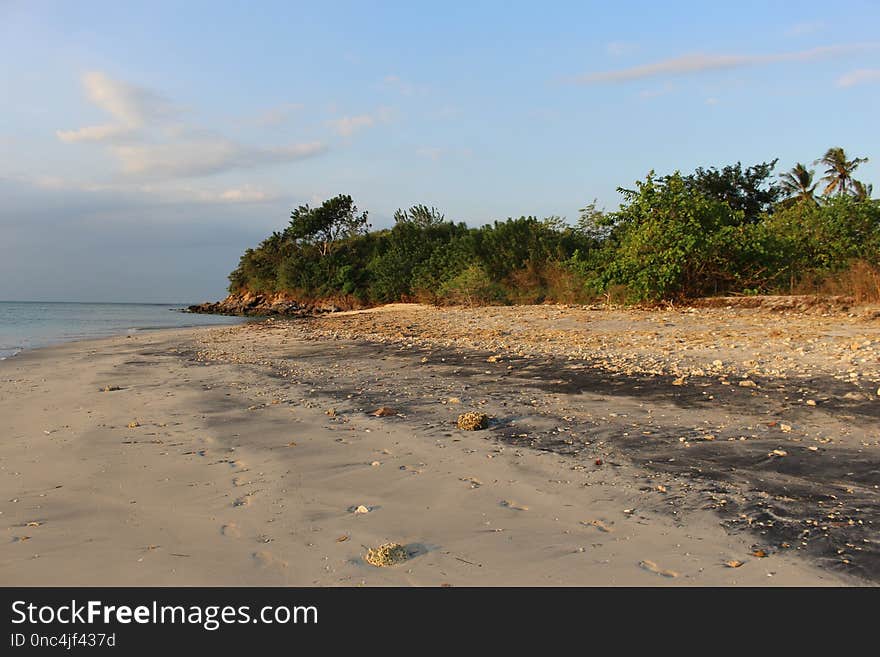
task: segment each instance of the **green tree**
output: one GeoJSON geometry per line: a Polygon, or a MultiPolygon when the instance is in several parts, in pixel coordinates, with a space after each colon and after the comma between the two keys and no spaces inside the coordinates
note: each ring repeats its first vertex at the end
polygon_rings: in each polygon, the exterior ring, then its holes
{"type": "Polygon", "coordinates": [[[827,167],[822,180],[826,185],[823,193],[827,196],[836,193],[841,195],[853,192],[856,182],[852,176],[860,164],[867,162],[869,158],[857,158],[849,159],[843,148],[839,147],[833,147],[828,149],[823,157],[815,161],[816,164],[821,164],[827,167]]]}
{"type": "Polygon", "coordinates": [[[366,234],[369,228],[367,211],[360,213],[349,195],[339,195],[325,201],[318,208],[310,208],[306,203],[292,211],[290,224],[284,233],[285,237],[299,244],[317,244],[322,257],[329,255],[340,240],[366,234]]]}
{"type": "Polygon", "coordinates": [[[445,222],[445,216],[435,208],[419,204],[411,206],[408,210],[399,209],[395,212],[394,217],[396,224],[411,224],[423,228],[427,228],[440,225],[445,222]]]}
{"type": "Polygon", "coordinates": [[[719,169],[714,167],[707,169],[700,168],[683,179],[687,186],[707,197],[725,202],[734,212],[741,212],[745,221],[751,223],[758,222],[762,213],[772,213],[774,205],[779,199],[781,192],[780,187],[773,183],[772,172],[778,160],[774,159],[770,162],[765,162],[744,168],[740,162],[719,169]]]}

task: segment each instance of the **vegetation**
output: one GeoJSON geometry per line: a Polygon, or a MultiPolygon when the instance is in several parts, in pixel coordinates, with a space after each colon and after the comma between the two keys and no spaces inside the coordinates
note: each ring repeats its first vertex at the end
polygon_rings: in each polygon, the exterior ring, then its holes
{"type": "Polygon", "coordinates": [[[617,211],[605,212],[592,203],[583,208],[574,227],[558,217],[522,217],[475,228],[449,221],[436,208],[418,205],[396,211],[393,228],[370,232],[367,212],[359,212],[350,196],[339,195],[314,208],[304,205],[292,211],[289,225],[246,252],[230,276],[230,291],[284,292],[303,300],[331,299],[357,305],[404,300],[462,304],[581,302],[601,298],[623,302],[653,302],[709,295],[815,292],[850,293],[866,299],[880,296],[880,201],[871,199],[872,187],[853,178],[864,158],[852,158],[840,148],[831,148],[816,163],[826,168],[820,182],[802,162],[777,178],[773,173],[777,160],[744,167],[739,163],[721,168],[698,169],[691,174],[649,175],[630,189],[619,189],[623,200],[617,211]]]}

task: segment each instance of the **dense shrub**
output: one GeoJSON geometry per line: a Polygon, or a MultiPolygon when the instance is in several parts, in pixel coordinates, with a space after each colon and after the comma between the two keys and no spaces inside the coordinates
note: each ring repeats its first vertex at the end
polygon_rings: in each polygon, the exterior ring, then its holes
{"type": "Polygon", "coordinates": [[[365,304],[414,299],[434,303],[488,304],[497,303],[583,302],[600,297],[610,301],[643,302],[721,294],[787,293],[806,290],[851,293],[866,299],[874,293],[880,270],[880,202],[870,199],[871,187],[851,178],[862,158],[849,159],[841,149],[831,149],[821,161],[826,165],[827,196],[815,198],[813,172],[801,164],[782,176],[781,186],[769,179],[776,161],[744,168],[740,165],[698,170],[689,175],[648,176],[630,189],[620,189],[622,203],[616,211],[597,210],[595,202],[584,208],[575,227],[558,218],[519,217],[476,228],[448,221],[440,211],[420,204],[395,213],[395,227],[369,233],[366,212],[360,213],[349,195],[336,196],[316,208],[301,206],[292,212],[289,226],[244,253],[230,277],[230,291],[286,291],[307,300],[341,296],[365,304]]]}

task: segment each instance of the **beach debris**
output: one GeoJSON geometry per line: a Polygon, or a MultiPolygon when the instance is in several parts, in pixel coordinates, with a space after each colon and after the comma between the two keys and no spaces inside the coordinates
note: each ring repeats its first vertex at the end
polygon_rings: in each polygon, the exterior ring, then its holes
{"type": "Polygon", "coordinates": [[[678,572],[671,570],[662,568],[652,561],[648,560],[643,560],[639,562],[639,566],[643,569],[658,575],[669,578],[673,578],[678,577],[678,572]]]}
{"type": "Polygon", "coordinates": [[[757,384],[753,381],[749,379],[744,379],[746,380],[741,380],[738,385],[741,387],[756,388],[757,384]]]}
{"type": "Polygon", "coordinates": [[[377,467],[381,465],[382,464],[378,461],[372,461],[370,465],[373,467],[377,467]]]}
{"type": "Polygon", "coordinates": [[[751,554],[756,557],[759,558],[766,558],[768,555],[766,551],[762,549],[754,549],[751,554]]]}
{"type": "Polygon", "coordinates": [[[486,413],[472,412],[467,412],[460,415],[457,420],[457,427],[462,430],[471,431],[482,430],[487,428],[489,424],[489,417],[486,413]]]}
{"type": "Polygon", "coordinates": [[[744,563],[744,562],[736,560],[730,560],[722,562],[724,565],[729,568],[738,568],[745,564],[744,563]]]}
{"type": "Polygon", "coordinates": [[[817,402],[815,400],[811,399],[807,399],[805,403],[809,406],[816,406],[817,404],[817,402]]]}
{"type": "Polygon", "coordinates": [[[457,404],[461,403],[461,402],[460,398],[456,397],[449,397],[446,402],[448,404],[457,404]]]}
{"type": "Polygon", "coordinates": [[[114,385],[107,385],[99,389],[99,391],[104,392],[118,391],[121,390],[121,387],[114,385]]]}
{"type": "Polygon", "coordinates": [[[349,540],[350,537],[347,535],[340,535],[336,540],[337,543],[341,543],[349,540]]]}
{"type": "Polygon", "coordinates": [[[141,426],[139,422],[135,420],[129,423],[128,423],[127,427],[130,428],[136,428],[141,426]]]}
{"type": "Polygon", "coordinates": [[[374,548],[369,548],[364,558],[367,563],[376,567],[389,567],[407,560],[409,556],[404,546],[397,543],[386,543],[374,548]]]}
{"type": "Polygon", "coordinates": [[[768,453],[768,457],[779,457],[779,458],[787,456],[787,452],[784,450],[779,449],[775,449],[768,453]]]}
{"type": "Polygon", "coordinates": [[[330,417],[335,417],[336,416],[336,412],[334,408],[330,408],[325,411],[326,415],[330,417]]]}
{"type": "Polygon", "coordinates": [[[779,425],[780,430],[787,433],[792,431],[792,427],[789,425],[783,423],[779,425]]]}
{"type": "Polygon", "coordinates": [[[366,514],[370,512],[370,508],[366,506],[362,505],[358,505],[351,508],[349,512],[356,514],[366,514]]]}
{"type": "Polygon", "coordinates": [[[500,503],[501,506],[512,509],[522,511],[526,511],[530,508],[528,506],[522,505],[512,501],[506,500],[502,500],[500,503]]]}
{"type": "Polygon", "coordinates": [[[480,480],[475,477],[462,477],[458,480],[465,482],[470,483],[472,488],[478,488],[483,484],[480,480]]]}
{"type": "Polygon", "coordinates": [[[503,356],[501,355],[492,355],[492,356],[487,357],[486,362],[491,363],[496,363],[502,360],[503,356]]]}
{"type": "Polygon", "coordinates": [[[370,414],[376,417],[385,417],[398,415],[398,413],[395,409],[385,406],[381,406],[370,414]]]}

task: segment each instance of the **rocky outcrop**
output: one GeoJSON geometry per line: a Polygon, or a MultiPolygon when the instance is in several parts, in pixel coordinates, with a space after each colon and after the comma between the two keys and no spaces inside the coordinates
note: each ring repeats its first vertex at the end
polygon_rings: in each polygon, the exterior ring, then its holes
{"type": "Polygon", "coordinates": [[[339,311],[345,309],[330,301],[320,301],[312,303],[304,303],[284,293],[263,294],[245,291],[231,294],[221,301],[217,302],[210,302],[189,306],[187,310],[193,313],[230,315],[239,316],[288,316],[292,317],[339,311]]]}

